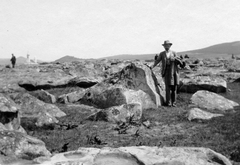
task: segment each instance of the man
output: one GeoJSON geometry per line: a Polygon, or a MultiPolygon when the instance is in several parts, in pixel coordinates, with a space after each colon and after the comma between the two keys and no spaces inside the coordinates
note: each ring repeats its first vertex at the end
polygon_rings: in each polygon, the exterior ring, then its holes
{"type": "Polygon", "coordinates": [[[11,62],[12,64],[12,68],[16,67],[15,66],[16,60],[16,56],[15,58],[14,54],[12,54],[11,62]]]}
{"type": "Polygon", "coordinates": [[[166,51],[161,52],[155,59],[155,61],[152,67],[150,67],[151,69],[155,67],[159,62],[162,62],[162,71],[161,73],[163,78],[164,78],[166,93],[166,105],[176,107],[177,88],[177,85],[179,85],[179,70],[178,66],[179,64],[182,68],[184,66],[182,61],[181,60],[177,55],[176,52],[170,50],[170,48],[172,45],[172,43],[168,40],[167,40],[163,42],[165,43],[163,44],[162,44],[165,50],[166,51]]]}

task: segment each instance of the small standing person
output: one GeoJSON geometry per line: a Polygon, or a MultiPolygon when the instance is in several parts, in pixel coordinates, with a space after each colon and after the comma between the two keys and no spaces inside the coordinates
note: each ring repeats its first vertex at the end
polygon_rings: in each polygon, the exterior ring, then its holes
{"type": "Polygon", "coordinates": [[[12,68],[14,68],[16,63],[16,58],[13,53],[12,56],[11,60],[10,60],[12,64],[12,68]]]}
{"type": "Polygon", "coordinates": [[[162,62],[162,77],[164,78],[166,94],[166,105],[168,106],[172,106],[176,107],[177,88],[177,87],[179,84],[179,70],[178,66],[179,64],[182,68],[184,66],[182,61],[177,55],[177,53],[169,49],[172,45],[172,43],[170,41],[166,40],[165,42],[164,40],[164,44],[162,44],[165,50],[166,51],[161,52],[155,60],[155,61],[152,67],[150,68],[154,68],[159,62],[162,62]]]}

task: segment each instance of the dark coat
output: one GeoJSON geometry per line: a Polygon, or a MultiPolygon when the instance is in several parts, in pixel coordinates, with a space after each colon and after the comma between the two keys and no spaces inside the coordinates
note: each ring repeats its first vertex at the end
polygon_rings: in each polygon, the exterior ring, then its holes
{"type": "Polygon", "coordinates": [[[16,57],[14,55],[11,59],[11,61],[14,65],[16,62],[16,57]]]}
{"type": "Polygon", "coordinates": [[[170,50],[170,56],[175,58],[175,61],[171,61],[168,66],[167,64],[167,60],[168,60],[166,55],[166,51],[161,52],[155,60],[153,67],[154,67],[160,62],[162,62],[162,67],[161,71],[162,77],[164,77],[166,85],[178,85],[179,83],[179,69],[178,64],[181,68],[184,65],[181,59],[177,56],[176,52],[170,50]]]}

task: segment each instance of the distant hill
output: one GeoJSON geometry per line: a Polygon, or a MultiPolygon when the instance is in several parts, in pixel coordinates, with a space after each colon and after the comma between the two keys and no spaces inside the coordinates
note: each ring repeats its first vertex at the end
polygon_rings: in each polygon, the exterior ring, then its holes
{"type": "Polygon", "coordinates": [[[54,62],[58,62],[62,63],[66,62],[79,61],[82,59],[76,58],[77,57],[66,55],[68,56],[65,56],[61,58],[54,61],[54,62]]]}
{"type": "Polygon", "coordinates": [[[128,54],[124,54],[122,55],[108,56],[109,57],[99,58],[102,59],[114,59],[129,60],[136,60],[134,59],[145,60],[154,59],[154,56],[157,54],[140,54],[134,55],[128,54]]]}
{"type": "Polygon", "coordinates": [[[197,57],[202,58],[220,57],[231,57],[232,55],[233,54],[238,56],[239,54],[240,56],[240,41],[234,41],[236,42],[232,42],[226,43],[218,44],[204,48],[195,50],[191,50],[178,53],[181,54],[188,54],[188,55],[197,57]]]}
{"type": "MultiPolygon", "coordinates": [[[[180,52],[178,52],[179,55],[183,55],[187,54],[191,57],[204,58],[210,58],[223,57],[230,58],[232,54],[237,55],[237,56],[240,55],[240,41],[236,41],[234,42],[218,44],[204,48],[195,50],[191,50],[180,52]]],[[[128,54],[111,56],[102,58],[100,59],[119,59],[130,60],[134,59],[145,60],[154,59],[154,57],[156,53],[151,53],[153,54],[146,54],[132,55],[128,54]]]]}

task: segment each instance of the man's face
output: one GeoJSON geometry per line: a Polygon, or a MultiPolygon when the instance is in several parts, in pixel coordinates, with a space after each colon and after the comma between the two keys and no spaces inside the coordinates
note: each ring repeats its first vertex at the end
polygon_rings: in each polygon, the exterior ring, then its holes
{"type": "Polygon", "coordinates": [[[171,46],[171,44],[168,44],[164,45],[165,50],[169,50],[171,46]]]}

